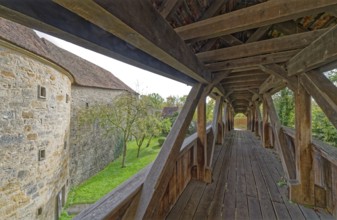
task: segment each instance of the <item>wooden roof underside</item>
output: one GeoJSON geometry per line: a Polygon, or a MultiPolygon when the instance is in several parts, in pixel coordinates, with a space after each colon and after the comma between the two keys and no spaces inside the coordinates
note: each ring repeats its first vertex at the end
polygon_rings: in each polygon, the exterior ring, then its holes
{"type": "Polygon", "coordinates": [[[325,66],[335,62],[337,45],[333,44],[337,20],[337,0],[172,0],[153,0],[149,1],[139,0],[47,0],[43,1],[27,0],[20,2],[9,0],[0,0],[0,16],[69,41],[95,51],[156,73],[191,85],[197,82],[208,84],[217,79],[221,79],[213,92],[224,95],[227,102],[231,103],[235,112],[245,113],[247,109],[259,95],[265,92],[275,92],[284,87],[289,76],[325,66]]]}

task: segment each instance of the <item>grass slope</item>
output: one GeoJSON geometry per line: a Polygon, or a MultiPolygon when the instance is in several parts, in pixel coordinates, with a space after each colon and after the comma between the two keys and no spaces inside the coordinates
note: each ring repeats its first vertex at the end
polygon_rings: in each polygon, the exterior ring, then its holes
{"type": "MultiPolygon", "coordinates": [[[[105,168],[101,171],[95,175],[88,179],[78,186],[75,187],[69,192],[68,197],[66,204],[66,208],[76,204],[81,204],[94,203],[102,197],[111,191],[130,177],[135,174],[154,160],[160,151],[160,147],[158,145],[158,139],[154,138],[148,148],[142,147],[140,152],[140,156],[141,157],[137,158],[137,146],[135,141],[129,141],[128,146],[126,160],[126,168],[121,168],[122,157],[120,157],[111,163],[105,168]]],[[[62,213],[61,219],[64,220],[72,218],[65,213],[62,213]]]]}

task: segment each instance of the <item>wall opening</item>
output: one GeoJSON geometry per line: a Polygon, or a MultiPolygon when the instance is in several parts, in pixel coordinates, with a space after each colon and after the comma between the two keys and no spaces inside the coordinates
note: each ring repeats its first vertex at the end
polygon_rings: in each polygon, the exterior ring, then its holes
{"type": "Polygon", "coordinates": [[[45,149],[41,149],[40,151],[39,149],[38,156],[38,160],[40,161],[45,160],[46,156],[46,154],[45,149]]]}
{"type": "Polygon", "coordinates": [[[42,86],[39,85],[38,88],[38,98],[42,99],[46,99],[46,88],[42,86]]]}
{"type": "Polygon", "coordinates": [[[242,114],[243,113],[239,113],[235,115],[234,120],[234,129],[237,130],[247,130],[247,119],[246,115],[242,114]]]}

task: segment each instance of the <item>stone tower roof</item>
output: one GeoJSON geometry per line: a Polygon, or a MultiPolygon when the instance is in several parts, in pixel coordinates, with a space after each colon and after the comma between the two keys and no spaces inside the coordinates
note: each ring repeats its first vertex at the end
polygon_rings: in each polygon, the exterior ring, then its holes
{"type": "Polygon", "coordinates": [[[76,84],[80,86],[103,88],[108,89],[129,91],[135,93],[133,90],[116,77],[110,72],[94,64],[71,53],[58,47],[45,39],[41,39],[33,30],[16,23],[0,18],[0,39],[5,40],[13,44],[50,60],[69,71],[74,78],[76,84]]]}

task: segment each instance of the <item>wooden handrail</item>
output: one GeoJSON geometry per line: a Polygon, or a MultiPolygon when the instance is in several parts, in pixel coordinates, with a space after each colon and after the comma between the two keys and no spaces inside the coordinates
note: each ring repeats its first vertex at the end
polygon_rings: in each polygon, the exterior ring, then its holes
{"type": "MultiPolygon", "coordinates": [[[[337,148],[325,143],[324,142],[314,138],[312,140],[312,144],[316,151],[318,151],[321,155],[322,157],[326,159],[332,163],[337,166],[337,148]]],[[[295,137],[295,130],[291,128],[283,126],[282,127],[282,128],[287,135],[294,139],[295,137]]]]}
{"type": "Polygon", "coordinates": [[[133,176],[121,185],[102,198],[94,204],[83,211],[73,219],[78,220],[98,220],[107,218],[114,215],[118,210],[122,208],[130,202],[134,196],[138,193],[152,165],[152,163],[133,176]]]}
{"type": "MultiPolygon", "coordinates": [[[[139,193],[142,186],[148,173],[152,166],[152,163],[146,167],[130,178],[122,184],[91,206],[84,210],[78,215],[73,219],[78,220],[99,220],[103,219],[110,218],[118,214],[123,215],[128,206],[136,195],[139,193]]],[[[196,145],[197,137],[197,133],[194,133],[185,139],[181,147],[180,152],[180,157],[190,150],[196,145]]],[[[207,134],[211,131],[212,127],[213,126],[209,125],[206,130],[207,134]]]]}

